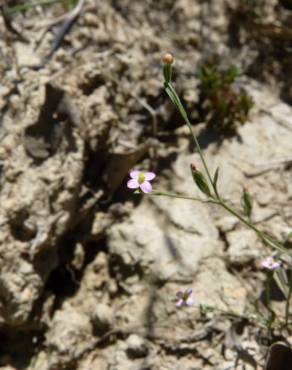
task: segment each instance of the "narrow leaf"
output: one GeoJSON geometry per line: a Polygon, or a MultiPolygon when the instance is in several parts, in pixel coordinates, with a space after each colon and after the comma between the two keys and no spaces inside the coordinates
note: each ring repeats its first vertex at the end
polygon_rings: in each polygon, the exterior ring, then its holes
{"type": "Polygon", "coordinates": [[[250,218],[252,213],[253,204],[253,200],[249,192],[245,189],[243,189],[243,192],[241,200],[242,205],[244,213],[248,218],[250,218]]]}
{"type": "Polygon", "coordinates": [[[217,168],[214,175],[213,181],[213,185],[217,196],[218,196],[218,191],[217,187],[219,172],[219,167],[217,167],[217,168]]]}

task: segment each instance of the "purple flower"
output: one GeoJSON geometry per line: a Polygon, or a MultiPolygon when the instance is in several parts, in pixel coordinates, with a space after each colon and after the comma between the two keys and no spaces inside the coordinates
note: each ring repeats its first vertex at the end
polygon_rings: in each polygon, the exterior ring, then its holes
{"type": "Polygon", "coordinates": [[[192,293],[192,289],[188,288],[187,289],[178,291],[176,294],[176,300],[177,298],[176,306],[177,308],[184,307],[188,307],[193,306],[194,302],[193,298],[191,297],[192,293]]]}
{"type": "Polygon", "coordinates": [[[143,192],[146,193],[150,193],[152,190],[152,186],[150,182],[152,180],[156,177],[155,173],[151,172],[144,172],[136,170],[130,172],[130,176],[131,178],[127,183],[127,187],[131,189],[139,189],[143,192]]]}
{"type": "Polygon", "coordinates": [[[267,258],[261,261],[261,267],[267,269],[271,271],[273,271],[277,269],[281,266],[281,262],[275,260],[274,257],[270,256],[267,257],[267,258]]]}

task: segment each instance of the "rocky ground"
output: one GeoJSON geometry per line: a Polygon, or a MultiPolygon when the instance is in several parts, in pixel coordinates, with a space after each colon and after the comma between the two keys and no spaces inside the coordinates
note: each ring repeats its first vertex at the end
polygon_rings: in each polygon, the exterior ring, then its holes
{"type": "MultiPolygon", "coordinates": [[[[194,126],[212,171],[220,167],[219,189],[230,202],[238,207],[243,185],[247,186],[254,199],[254,222],[278,239],[291,231],[292,178],[291,174],[292,122],[291,94],[289,69],[291,33],[288,29],[292,14],[285,1],[262,1],[260,21],[250,23],[242,17],[242,2],[217,0],[204,1],[186,0],[171,1],[137,0],[98,1],[88,0],[84,4],[81,14],[54,55],[48,58],[59,28],[45,29],[69,10],[58,4],[33,8],[12,17],[13,31],[1,18],[0,29],[0,206],[0,369],[55,370],[127,370],[158,369],[165,370],[234,369],[263,369],[269,341],[261,324],[212,312],[203,312],[196,306],[186,309],[175,308],[175,294],[180,289],[193,288],[195,302],[213,305],[241,316],[264,308],[261,300],[265,277],[257,262],[269,252],[252,231],[248,230],[233,217],[214,206],[176,199],[133,195],[126,186],[129,171],[133,168],[149,169],[157,173],[153,188],[195,196],[198,192],[190,175],[189,164],[201,162],[193,150],[188,132],[163,91],[161,56],[165,51],[172,51],[176,57],[175,84],[186,104],[188,111],[193,112],[198,99],[196,71],[201,60],[212,52],[220,53],[222,63],[238,65],[244,72],[240,80],[255,102],[248,122],[237,129],[237,135],[220,142],[204,128],[204,123],[194,126]]],[[[274,335],[292,342],[290,330],[274,335]]],[[[283,302],[277,298],[276,308],[283,313],[283,302]]]]}

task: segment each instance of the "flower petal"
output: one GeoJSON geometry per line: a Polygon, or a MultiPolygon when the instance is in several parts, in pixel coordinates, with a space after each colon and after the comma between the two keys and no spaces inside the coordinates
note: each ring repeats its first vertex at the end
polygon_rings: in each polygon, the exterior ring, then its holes
{"type": "Polygon", "coordinates": [[[139,175],[141,172],[142,171],[134,170],[130,172],[130,177],[133,179],[138,179],[139,175]]]}
{"type": "Polygon", "coordinates": [[[183,306],[184,305],[184,301],[181,299],[177,301],[179,302],[176,303],[176,307],[178,307],[178,308],[183,306]]]}
{"type": "Polygon", "coordinates": [[[272,271],[278,269],[280,266],[281,268],[281,262],[275,260],[274,257],[270,256],[267,257],[267,258],[260,262],[262,267],[272,271]]]}
{"type": "Polygon", "coordinates": [[[144,175],[146,180],[149,181],[153,180],[156,176],[156,174],[152,172],[145,172],[144,175]]]}
{"type": "Polygon", "coordinates": [[[183,295],[183,292],[182,291],[178,291],[176,294],[176,298],[178,299],[182,299],[183,295]]]}
{"type": "Polygon", "coordinates": [[[272,270],[275,270],[281,267],[281,263],[279,262],[274,262],[272,266],[271,265],[272,270]]]}
{"type": "Polygon", "coordinates": [[[186,300],[185,301],[186,306],[190,306],[189,307],[194,305],[194,301],[192,297],[190,297],[186,300]]]}
{"type": "Polygon", "coordinates": [[[150,193],[152,190],[152,185],[149,183],[151,182],[145,181],[141,184],[140,185],[140,189],[145,193],[150,193]]]}
{"type": "Polygon", "coordinates": [[[127,187],[131,189],[135,189],[139,188],[140,185],[139,184],[137,179],[130,179],[127,183],[127,187]]]}
{"type": "Polygon", "coordinates": [[[187,288],[185,291],[185,295],[186,293],[189,297],[192,293],[192,289],[191,288],[187,288]]]}

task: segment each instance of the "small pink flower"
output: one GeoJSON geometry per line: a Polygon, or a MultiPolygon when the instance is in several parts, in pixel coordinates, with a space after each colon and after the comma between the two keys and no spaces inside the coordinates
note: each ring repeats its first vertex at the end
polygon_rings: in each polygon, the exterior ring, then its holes
{"type": "Polygon", "coordinates": [[[277,269],[281,266],[281,262],[275,260],[274,257],[270,256],[267,257],[267,258],[261,261],[261,267],[267,269],[271,271],[273,271],[277,269]]]}
{"type": "Polygon", "coordinates": [[[152,180],[156,177],[155,173],[151,172],[144,172],[136,170],[130,172],[130,176],[131,178],[127,183],[127,187],[131,189],[139,189],[143,192],[146,193],[150,193],[152,190],[152,186],[150,182],[152,180]]]}
{"type": "Polygon", "coordinates": [[[188,288],[187,289],[178,291],[176,294],[176,300],[177,298],[176,307],[179,308],[184,307],[188,307],[193,306],[194,302],[193,298],[191,297],[192,293],[192,289],[188,288]]]}

